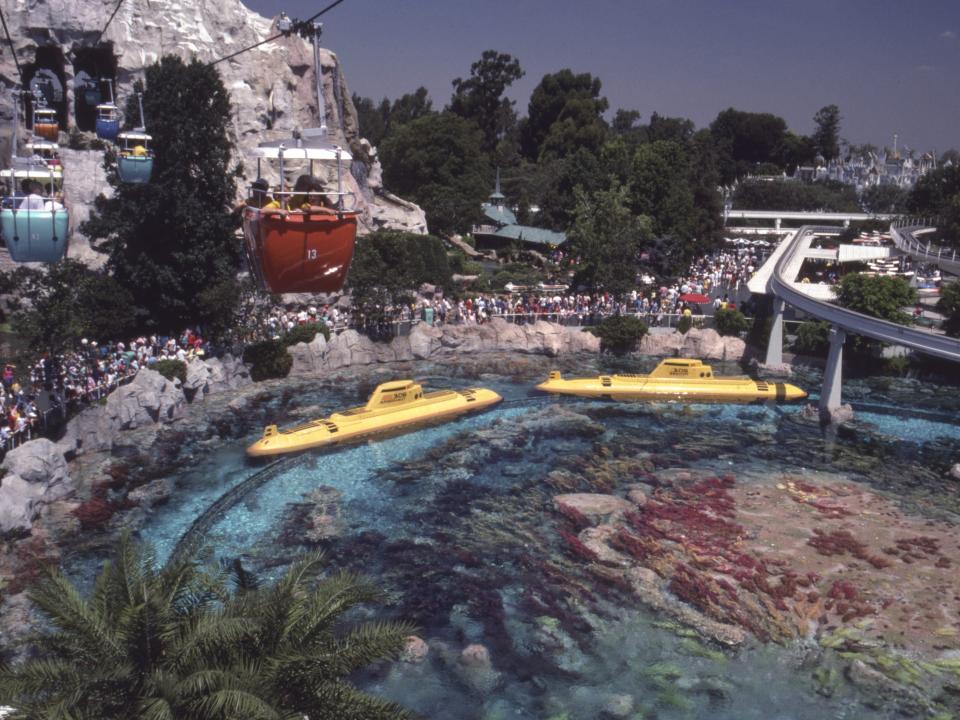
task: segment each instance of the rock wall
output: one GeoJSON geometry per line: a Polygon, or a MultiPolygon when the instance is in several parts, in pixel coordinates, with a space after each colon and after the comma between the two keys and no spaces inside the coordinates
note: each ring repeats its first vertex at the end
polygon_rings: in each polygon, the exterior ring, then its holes
{"type": "Polygon", "coordinates": [[[44,506],[64,497],[74,490],[63,453],[52,441],[41,438],[26,443],[8,452],[0,468],[5,472],[0,480],[0,533],[28,531],[44,506]]]}
{"type": "MultiPolygon", "coordinates": [[[[136,79],[142,78],[144,69],[168,53],[209,62],[266,39],[277,32],[273,21],[249,10],[238,0],[195,2],[188,0],[125,0],[100,41],[111,45],[117,61],[116,88],[119,107],[123,107],[136,79]]],[[[217,66],[234,103],[235,132],[241,155],[263,141],[289,136],[293,129],[319,125],[311,47],[307,41],[294,35],[274,40],[217,66]]],[[[391,196],[383,187],[375,149],[360,139],[357,118],[343,69],[335,53],[322,48],[320,56],[326,121],[331,140],[351,150],[362,167],[345,177],[346,190],[354,193],[362,211],[361,226],[366,232],[384,226],[425,233],[426,220],[420,207],[391,196]]],[[[5,16],[21,67],[33,64],[38,47],[57,48],[62,55],[69,127],[73,126],[75,70],[71,59],[76,50],[92,46],[117,4],[114,0],[15,0],[5,3],[5,16]]],[[[97,175],[75,174],[64,178],[67,195],[95,196],[105,185],[97,175]]],[[[14,60],[5,43],[0,51],[0,78],[6,88],[20,83],[14,60]]],[[[0,108],[0,137],[9,145],[12,98],[5,90],[0,108]]],[[[256,173],[255,163],[247,162],[247,173],[256,173]]]]}
{"type": "Polygon", "coordinates": [[[413,327],[409,335],[396,338],[389,343],[376,343],[353,330],[348,330],[328,341],[318,334],[311,343],[300,343],[288,349],[293,359],[292,376],[308,376],[352,365],[364,365],[387,362],[438,359],[488,352],[513,352],[552,356],[585,352],[599,352],[599,339],[577,327],[568,327],[540,321],[527,325],[513,324],[496,317],[491,322],[481,325],[446,325],[441,327],[418,324],[413,327]]]}

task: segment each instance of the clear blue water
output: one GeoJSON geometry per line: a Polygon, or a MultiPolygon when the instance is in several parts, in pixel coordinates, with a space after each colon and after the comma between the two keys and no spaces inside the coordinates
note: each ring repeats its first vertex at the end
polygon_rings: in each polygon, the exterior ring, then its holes
{"type": "MultiPolygon", "coordinates": [[[[829,698],[817,692],[813,670],[838,661],[805,643],[784,647],[753,642],[734,652],[696,641],[655,613],[599,588],[560,548],[548,474],[576,469],[582,457],[660,455],[662,465],[729,471],[744,479],[765,473],[822,470],[843,473],[889,493],[903,493],[905,507],[951,493],[948,484],[937,485],[929,468],[960,458],[960,428],[954,391],[919,385],[872,387],[869,382],[850,382],[849,396],[860,409],[853,430],[826,434],[818,425],[798,420],[798,406],[620,404],[546,399],[530,391],[549,367],[467,379],[455,368],[414,365],[409,373],[436,387],[483,385],[499,392],[506,402],[491,411],[413,433],[303,456],[294,465],[254,490],[216,520],[204,537],[205,557],[226,560],[238,557],[266,578],[278,576],[289,561],[307,548],[301,508],[305,494],[321,486],[339,491],[339,535],[323,543],[334,566],[348,567],[373,577],[387,590],[390,602],[382,614],[415,620],[432,649],[423,664],[396,663],[375,669],[361,680],[365,687],[399,701],[428,718],[502,719],[511,718],[597,718],[617,694],[630,696],[630,718],[834,718],[895,717],[895,709],[867,709],[856,689],[842,683],[829,698]],[[465,672],[456,659],[462,647],[479,642],[489,648],[493,666],[486,672],[465,672]],[[910,413],[919,388],[924,391],[923,417],[910,413]]],[[[173,478],[178,488],[173,501],[148,513],[139,532],[165,558],[192,522],[217,498],[261,469],[245,461],[244,450],[262,431],[254,413],[245,437],[221,441],[173,478]]],[[[277,420],[314,405],[321,414],[362,401],[370,380],[306,383],[293,395],[267,405],[277,420]]],[[[815,392],[819,378],[813,372],[797,382],[815,392]]],[[[617,488],[634,480],[614,477],[617,488]]]]}

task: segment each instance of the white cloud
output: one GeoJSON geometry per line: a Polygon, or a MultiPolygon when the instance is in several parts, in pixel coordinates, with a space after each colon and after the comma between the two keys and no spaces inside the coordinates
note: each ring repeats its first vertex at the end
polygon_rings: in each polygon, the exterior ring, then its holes
{"type": "Polygon", "coordinates": [[[946,30],[940,34],[940,38],[951,41],[957,39],[957,33],[951,30],[946,30]]]}

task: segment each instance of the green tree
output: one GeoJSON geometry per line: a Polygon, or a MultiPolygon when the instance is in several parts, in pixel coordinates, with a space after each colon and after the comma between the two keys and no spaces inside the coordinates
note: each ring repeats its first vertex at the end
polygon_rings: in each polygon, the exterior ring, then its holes
{"type": "Polygon", "coordinates": [[[46,621],[28,660],[0,669],[0,701],[16,708],[11,718],[33,718],[215,720],[231,718],[298,718],[307,715],[313,720],[410,718],[410,714],[393,704],[361,692],[349,683],[351,674],[377,660],[396,656],[412,628],[400,623],[369,622],[349,628],[342,618],[353,609],[381,599],[374,587],[345,571],[323,578],[323,554],[314,554],[295,562],[275,584],[261,587],[239,566],[235,574],[236,590],[228,590],[222,573],[206,574],[189,561],[173,560],[158,570],[153,554],[125,538],[120,541],[114,562],[106,563],[87,599],[63,574],[53,573],[31,590],[29,596],[46,621]]]}
{"type": "Polygon", "coordinates": [[[718,308],[714,315],[714,324],[715,328],[720,335],[725,335],[737,336],[746,331],[750,328],[750,323],[740,310],[729,308],[718,308]]]}
{"type": "Polygon", "coordinates": [[[648,330],[647,324],[635,316],[615,316],[604,319],[598,326],[586,330],[600,338],[601,344],[601,352],[622,356],[634,351],[648,330]]]}
{"type": "Polygon", "coordinates": [[[801,354],[818,356],[826,354],[829,346],[829,333],[831,326],[827,321],[809,321],[801,324],[797,330],[796,338],[793,344],[794,351],[801,354]]]}
{"type": "Polygon", "coordinates": [[[938,238],[947,245],[960,249],[960,164],[939,168],[926,174],[915,185],[907,201],[907,208],[912,214],[936,218],[938,225],[938,238]]]}
{"type": "Polygon", "coordinates": [[[677,235],[688,241],[692,236],[693,193],[688,180],[688,154],[684,145],[676,141],[661,140],[638,147],[634,156],[630,182],[630,194],[631,208],[636,214],[649,216],[653,222],[653,231],[658,236],[677,235]]]}
{"type": "Polygon", "coordinates": [[[369,141],[373,146],[378,147],[387,133],[387,120],[389,116],[389,102],[385,97],[379,106],[372,99],[360,96],[355,93],[351,97],[357,115],[359,135],[369,141]]]}
{"type": "Polygon", "coordinates": [[[505,90],[524,75],[518,60],[505,53],[500,53],[495,50],[485,50],[480,59],[472,64],[469,78],[457,78],[452,81],[454,92],[447,110],[475,123],[483,133],[482,149],[491,155],[496,151],[500,141],[507,136],[517,122],[513,101],[505,97],[505,90]]]}
{"type": "Polygon", "coordinates": [[[651,116],[650,121],[646,128],[648,142],[666,141],[684,144],[691,140],[695,132],[695,124],[688,118],[663,116],[655,112],[651,116]]]}
{"type": "Polygon", "coordinates": [[[415,92],[405,94],[392,102],[384,97],[377,106],[372,99],[364,98],[354,94],[352,99],[357,112],[360,136],[369,140],[372,145],[377,146],[395,129],[411,121],[434,112],[426,88],[421,86],[415,92]]]}
{"type": "Polygon", "coordinates": [[[483,135],[474,124],[452,113],[444,112],[426,115],[397,128],[384,141],[380,151],[385,184],[395,192],[418,203],[425,210],[431,231],[442,235],[466,231],[480,218],[480,204],[489,192],[490,169],[482,150],[483,135]]]}
{"type": "Polygon", "coordinates": [[[835,181],[819,181],[811,183],[787,180],[772,182],[741,182],[738,186],[733,198],[734,207],[746,209],[765,210],[784,210],[807,211],[821,210],[837,212],[860,212],[861,208],[855,190],[852,186],[835,181]]]}
{"type": "Polygon", "coordinates": [[[721,157],[721,183],[729,184],[751,172],[755,172],[758,165],[766,163],[773,164],[780,168],[784,167],[783,153],[788,131],[786,123],[782,118],[768,113],[751,113],[729,108],[719,113],[709,127],[721,157]]]}
{"type": "Polygon", "coordinates": [[[13,276],[20,295],[28,302],[13,317],[14,328],[34,349],[56,352],[75,347],[81,338],[114,340],[123,337],[134,330],[137,320],[131,312],[133,298],[128,291],[108,275],[93,271],[75,259],[65,259],[49,266],[43,271],[19,267],[13,276]]]}
{"type": "Polygon", "coordinates": [[[828,162],[839,157],[839,130],[841,117],[838,106],[831,104],[820,109],[814,117],[816,128],[813,137],[817,150],[828,162]]]}
{"type": "Polygon", "coordinates": [[[555,73],[545,75],[532,92],[528,107],[528,115],[521,127],[521,146],[524,156],[533,161],[538,161],[545,155],[549,158],[564,158],[579,149],[595,152],[604,141],[608,129],[602,116],[609,106],[607,99],[601,96],[601,81],[588,73],[575,74],[568,68],[555,73]]]}
{"type": "Polygon", "coordinates": [[[872,213],[901,213],[905,211],[909,192],[897,186],[890,184],[884,185],[875,185],[864,191],[861,201],[865,210],[872,213]]]}
{"type": "Polygon", "coordinates": [[[392,319],[389,306],[410,302],[421,284],[428,283],[447,289],[451,289],[452,275],[445,249],[441,240],[433,236],[418,235],[392,230],[379,230],[358,240],[347,284],[350,289],[354,308],[369,329],[374,330],[379,323],[392,319]]]}
{"type": "MultiPolygon", "coordinates": [[[[81,229],[109,254],[108,267],[117,281],[133,295],[135,305],[150,326],[168,329],[213,319],[200,313],[198,299],[205,289],[236,277],[240,248],[234,236],[236,220],[230,209],[236,193],[232,151],[230,98],[215,68],[195,60],[188,64],[173,56],[166,56],[146,70],[145,114],[149,119],[155,154],[151,184],[121,184],[115,173],[109,175],[114,191],[113,198],[98,197],[92,217],[81,229]]],[[[214,315],[229,308],[211,308],[214,315]]]]}
{"type": "Polygon", "coordinates": [[[649,244],[652,238],[649,219],[633,214],[627,206],[627,189],[615,184],[610,190],[587,193],[578,189],[574,223],[570,235],[571,247],[582,258],[576,282],[619,295],[635,287],[635,278],[639,270],[641,253],[649,244]]]}
{"type": "Polygon", "coordinates": [[[793,173],[800,165],[812,165],[818,152],[813,138],[801,135],[797,135],[788,131],[785,135],[781,147],[778,152],[782,166],[787,173],[793,173]]]}
{"type": "Polygon", "coordinates": [[[916,301],[916,292],[905,279],[898,277],[879,276],[873,277],[859,273],[849,273],[842,278],[837,288],[837,301],[842,306],[861,313],[899,324],[910,324],[911,316],[903,311],[904,307],[912,306],[916,301]]]}
{"type": "Polygon", "coordinates": [[[943,284],[941,291],[941,295],[936,308],[945,316],[944,329],[947,334],[952,337],[960,337],[960,282],[955,281],[943,284]]]}

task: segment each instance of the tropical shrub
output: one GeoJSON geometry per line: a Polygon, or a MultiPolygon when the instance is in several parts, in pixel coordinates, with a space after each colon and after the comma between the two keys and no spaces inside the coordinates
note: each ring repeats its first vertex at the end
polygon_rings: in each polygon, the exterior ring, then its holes
{"type": "Polygon", "coordinates": [[[916,292],[903,277],[871,276],[858,273],[852,273],[844,276],[837,287],[837,299],[840,305],[858,312],[888,321],[906,325],[911,322],[911,316],[901,310],[905,307],[913,305],[916,301],[916,292]]]}
{"type": "Polygon", "coordinates": [[[952,337],[960,337],[960,281],[955,281],[948,284],[943,284],[941,291],[941,295],[936,308],[946,317],[943,326],[946,334],[952,337]]]}
{"type": "Polygon", "coordinates": [[[186,382],[186,365],[183,361],[174,359],[161,359],[149,367],[154,370],[169,380],[176,378],[182,382],[186,382]]]}
{"type": "Polygon", "coordinates": [[[285,334],[282,339],[284,345],[288,347],[300,343],[311,343],[318,333],[322,334],[327,341],[330,337],[330,331],[324,322],[316,322],[296,326],[285,334]]]}
{"type": "Polygon", "coordinates": [[[397,705],[359,691],[349,682],[352,674],[375,661],[397,656],[413,628],[403,623],[369,621],[353,627],[342,618],[353,609],[380,600],[378,589],[346,571],[324,577],[322,552],[297,560],[275,584],[263,586],[237,563],[234,568],[234,588],[228,588],[224,572],[206,573],[190,561],[174,559],[158,570],[152,553],[124,536],[112,562],[106,563],[87,598],[64,574],[51,569],[28,593],[43,618],[34,646],[21,662],[0,668],[0,703],[16,708],[10,718],[63,718],[204,720],[294,718],[317,720],[403,719],[413,716],[397,705]]]}
{"type": "Polygon", "coordinates": [[[693,326],[693,320],[692,316],[688,315],[682,315],[679,319],[677,325],[677,331],[682,334],[686,334],[693,326]]]}
{"type": "Polygon", "coordinates": [[[823,321],[808,321],[799,326],[793,348],[795,352],[808,355],[824,355],[829,347],[829,339],[830,323],[823,321]]]}
{"type": "Polygon", "coordinates": [[[633,316],[614,316],[604,320],[597,326],[585,329],[600,338],[601,344],[601,352],[610,353],[616,355],[624,355],[636,349],[637,345],[648,330],[648,326],[641,320],[633,316]]]}
{"type": "Polygon", "coordinates": [[[259,381],[274,378],[282,378],[287,376],[292,366],[292,357],[288,354],[286,342],[280,340],[265,340],[246,347],[243,353],[243,361],[252,365],[251,372],[251,378],[255,381],[259,381]]]}
{"type": "Polygon", "coordinates": [[[714,315],[714,324],[715,328],[720,335],[724,335],[737,336],[750,328],[750,324],[746,317],[739,310],[731,308],[718,308],[714,315]]]}

